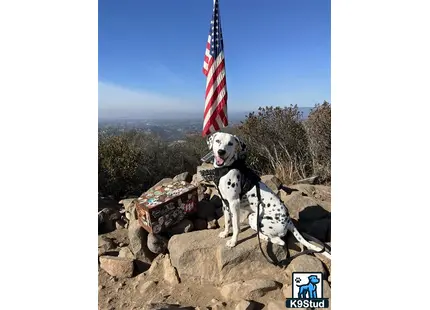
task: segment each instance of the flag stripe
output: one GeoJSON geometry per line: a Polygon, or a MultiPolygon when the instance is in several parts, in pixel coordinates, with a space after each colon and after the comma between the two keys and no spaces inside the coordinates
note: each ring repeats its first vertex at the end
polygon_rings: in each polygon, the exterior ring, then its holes
{"type": "Polygon", "coordinates": [[[227,89],[226,82],[225,61],[224,57],[222,33],[219,12],[218,0],[214,1],[212,20],[206,45],[206,48],[204,57],[203,72],[206,77],[205,106],[204,110],[202,135],[204,136],[218,130],[228,125],[227,106],[227,89]]]}

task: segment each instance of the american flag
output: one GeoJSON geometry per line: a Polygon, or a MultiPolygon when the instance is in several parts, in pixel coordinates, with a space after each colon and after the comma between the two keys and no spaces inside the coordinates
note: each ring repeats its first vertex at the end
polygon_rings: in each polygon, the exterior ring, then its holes
{"type": "Polygon", "coordinates": [[[203,72],[207,78],[206,84],[205,105],[203,127],[202,135],[205,136],[213,132],[217,131],[222,127],[226,127],[228,124],[227,113],[227,97],[226,78],[225,63],[223,47],[223,41],[220,21],[218,0],[214,0],[213,13],[205,54],[203,68],[203,72]]]}

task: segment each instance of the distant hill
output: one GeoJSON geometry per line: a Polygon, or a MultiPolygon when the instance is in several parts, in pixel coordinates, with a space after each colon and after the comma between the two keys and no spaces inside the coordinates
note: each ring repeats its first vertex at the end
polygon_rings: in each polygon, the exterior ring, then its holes
{"type": "MultiPolygon", "coordinates": [[[[128,122],[133,121],[147,121],[151,122],[170,121],[179,121],[177,122],[186,121],[193,121],[201,122],[203,117],[203,111],[196,112],[190,113],[170,113],[166,111],[165,113],[144,113],[146,114],[132,113],[128,114],[123,112],[121,113],[109,113],[109,116],[99,110],[99,124],[112,122],[116,123],[126,121],[128,122]]],[[[231,123],[239,123],[244,120],[247,115],[252,111],[247,112],[245,111],[230,111],[228,116],[231,123]]],[[[308,116],[311,109],[311,107],[299,107],[299,110],[303,113],[303,117],[305,120],[308,116]]]]}

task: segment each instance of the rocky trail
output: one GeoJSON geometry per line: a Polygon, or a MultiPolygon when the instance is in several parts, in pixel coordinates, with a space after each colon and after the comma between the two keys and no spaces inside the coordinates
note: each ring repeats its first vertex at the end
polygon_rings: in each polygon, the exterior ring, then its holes
{"type": "MultiPolygon", "coordinates": [[[[99,209],[103,210],[103,218],[99,220],[98,253],[99,285],[98,289],[99,309],[235,309],[239,310],[252,309],[285,309],[285,297],[291,297],[292,271],[322,272],[324,276],[324,297],[330,297],[331,274],[331,262],[319,254],[299,256],[290,262],[286,259],[301,250],[298,243],[290,234],[285,240],[288,246],[283,247],[262,241],[262,247],[266,255],[278,265],[273,265],[266,261],[260,250],[256,233],[247,225],[247,213],[241,214],[241,232],[237,246],[233,248],[225,247],[226,239],[220,239],[218,235],[224,224],[219,197],[214,189],[205,186],[196,174],[192,179],[187,173],[175,177],[199,186],[198,212],[173,227],[166,233],[155,234],[149,233],[139,225],[132,198],[124,200],[120,203],[106,200],[99,202],[99,209]]],[[[330,188],[325,186],[304,184],[284,186],[273,176],[263,176],[264,182],[275,191],[286,204],[292,217],[300,230],[308,233],[330,245],[331,206],[330,188]]],[[[167,182],[172,179],[165,179],[159,182],[167,182]]]]}

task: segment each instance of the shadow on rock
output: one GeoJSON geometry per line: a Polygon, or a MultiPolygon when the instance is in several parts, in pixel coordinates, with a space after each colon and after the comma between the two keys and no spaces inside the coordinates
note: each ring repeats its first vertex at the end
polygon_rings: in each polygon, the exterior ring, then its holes
{"type": "Polygon", "coordinates": [[[294,192],[295,192],[299,190],[293,188],[289,188],[284,185],[281,185],[279,189],[283,190],[283,191],[289,195],[293,193],[294,192]]]}

